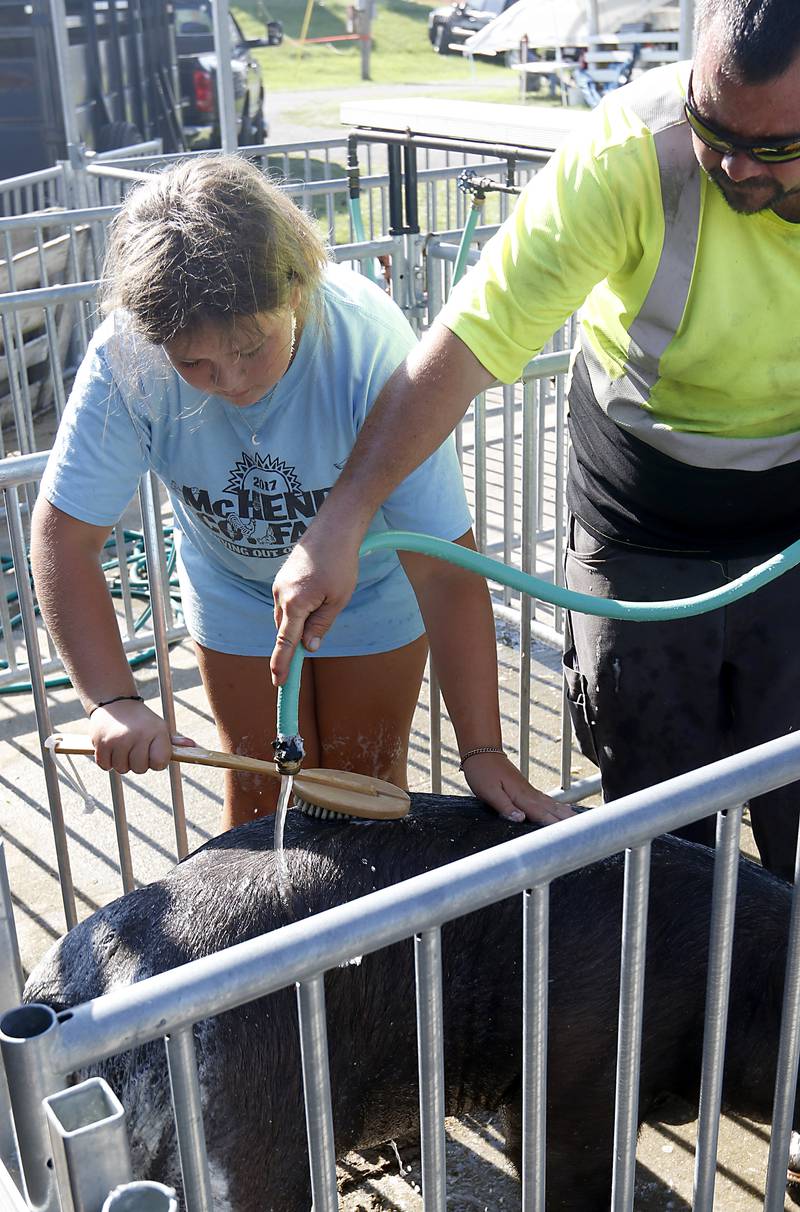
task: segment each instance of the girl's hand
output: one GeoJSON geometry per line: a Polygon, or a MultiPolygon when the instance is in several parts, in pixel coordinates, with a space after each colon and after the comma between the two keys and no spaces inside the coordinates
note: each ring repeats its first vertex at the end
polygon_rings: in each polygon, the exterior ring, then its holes
{"type": "Polygon", "coordinates": [[[172,737],[164,720],[142,702],[124,700],[94,710],[91,717],[91,735],[97,764],[104,770],[114,770],[121,774],[132,773],[141,774],[150,769],[163,770],[169,765],[173,744],[194,745],[193,741],[183,737],[172,737]]]}
{"type": "Polygon", "coordinates": [[[575,814],[571,806],[557,802],[532,786],[505,755],[498,753],[474,754],[468,758],[463,771],[467,782],[474,795],[495,809],[502,818],[517,822],[528,821],[543,824],[548,824],[568,818],[575,814]]]}

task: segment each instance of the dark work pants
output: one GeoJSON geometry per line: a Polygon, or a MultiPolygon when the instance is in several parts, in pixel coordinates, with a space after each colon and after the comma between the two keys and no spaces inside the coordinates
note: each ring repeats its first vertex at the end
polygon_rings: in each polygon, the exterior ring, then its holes
{"type": "MultiPolygon", "coordinates": [[[[733,605],[699,617],[656,623],[619,621],[578,614],[569,615],[564,664],[574,728],[583,752],[600,766],[605,800],[612,800],[787,733],[800,726],[800,570],[795,569],[733,605]]],[[[567,587],[599,596],[652,601],[687,597],[724,585],[762,561],[756,558],[719,561],[643,551],[596,539],[573,519],[566,559],[567,587]]],[[[799,783],[751,800],[749,814],[763,865],[789,881],[793,879],[800,802],[799,783]]],[[[713,847],[715,839],[714,816],[677,831],[680,835],[713,847]]]]}

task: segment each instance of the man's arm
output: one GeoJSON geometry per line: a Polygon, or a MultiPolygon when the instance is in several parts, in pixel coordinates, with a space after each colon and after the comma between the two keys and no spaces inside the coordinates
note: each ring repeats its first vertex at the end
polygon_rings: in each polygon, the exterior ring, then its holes
{"type": "Polygon", "coordinates": [[[352,594],[358,574],[358,549],[377,509],[398,485],[442,444],[464,415],[472,399],[495,380],[463,342],[440,323],[436,322],[386,383],[366,421],[342,473],[312,525],[276,577],[273,588],[278,636],[271,663],[274,684],[285,682],[292,654],[300,640],[313,652],[352,594]]]}

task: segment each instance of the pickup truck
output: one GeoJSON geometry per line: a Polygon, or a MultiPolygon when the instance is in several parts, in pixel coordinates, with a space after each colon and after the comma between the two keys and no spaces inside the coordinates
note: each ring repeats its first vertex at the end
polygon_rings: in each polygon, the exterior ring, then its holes
{"type": "MultiPolygon", "coordinates": [[[[187,146],[190,150],[219,146],[220,136],[216,91],[217,81],[211,6],[208,0],[177,0],[175,7],[175,31],[182,110],[182,124],[187,146]]],[[[264,104],[265,92],[261,69],[251,52],[253,48],[281,44],[283,33],[280,22],[268,22],[265,37],[246,39],[235,17],[230,16],[231,63],[239,145],[261,144],[269,133],[264,104]]]]}

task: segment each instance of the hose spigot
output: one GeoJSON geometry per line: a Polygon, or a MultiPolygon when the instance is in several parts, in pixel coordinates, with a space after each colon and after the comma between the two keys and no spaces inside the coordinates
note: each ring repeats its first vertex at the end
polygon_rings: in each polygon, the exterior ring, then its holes
{"type": "Polygon", "coordinates": [[[294,775],[299,772],[305,757],[305,751],[302,738],[299,734],[288,736],[280,734],[272,743],[276,766],[282,775],[294,775]]]}

